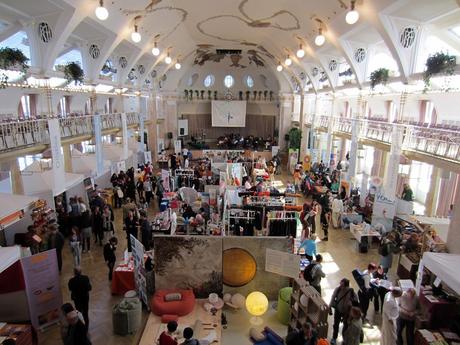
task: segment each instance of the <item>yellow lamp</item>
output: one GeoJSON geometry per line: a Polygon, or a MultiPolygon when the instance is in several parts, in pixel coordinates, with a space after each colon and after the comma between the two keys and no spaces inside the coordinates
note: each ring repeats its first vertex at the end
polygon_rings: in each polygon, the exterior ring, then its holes
{"type": "Polygon", "coordinates": [[[256,291],[249,294],[246,298],[246,308],[249,313],[254,316],[250,320],[253,325],[259,325],[263,323],[263,320],[259,316],[263,315],[267,311],[268,307],[268,299],[262,292],[256,291]]]}

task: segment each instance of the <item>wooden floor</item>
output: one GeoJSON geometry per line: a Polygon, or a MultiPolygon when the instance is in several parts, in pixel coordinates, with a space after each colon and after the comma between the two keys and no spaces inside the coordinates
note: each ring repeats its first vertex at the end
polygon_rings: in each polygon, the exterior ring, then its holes
{"type": "MultiPolygon", "coordinates": [[[[116,336],[112,330],[112,318],[111,314],[112,306],[120,301],[121,296],[112,296],[110,290],[110,284],[107,277],[107,268],[103,260],[102,247],[92,244],[91,252],[82,255],[82,265],[83,273],[89,275],[93,288],[91,293],[89,313],[90,325],[89,331],[93,345],[122,345],[138,344],[143,330],[129,336],[116,336]]],[[[357,253],[356,241],[349,231],[330,229],[329,242],[318,242],[318,252],[323,254],[324,260],[323,267],[327,277],[322,280],[323,295],[328,302],[333,291],[343,277],[348,277],[356,289],[351,273],[354,268],[364,269],[370,261],[378,262],[378,255],[376,249],[372,249],[366,254],[357,253]]],[[[380,343],[380,332],[378,326],[381,322],[379,314],[374,315],[372,304],[369,309],[368,318],[374,326],[370,326],[365,329],[365,344],[376,345],[380,343]]],[[[71,301],[67,285],[68,280],[72,277],[72,259],[68,245],[63,252],[64,264],[61,279],[62,292],[64,302],[71,301]]],[[[53,345],[62,344],[59,331],[59,326],[54,326],[39,335],[39,343],[45,345],[53,345]]],[[[121,210],[115,210],[116,226],[116,231],[119,242],[117,258],[121,260],[123,249],[127,246],[121,223],[121,210]]],[[[276,188],[282,189],[288,181],[293,179],[284,175],[278,175],[275,179],[276,188]]],[[[230,326],[224,334],[223,344],[230,344],[232,335],[230,326]]],[[[143,311],[143,323],[147,321],[148,313],[143,311]]],[[[389,276],[394,277],[395,265],[395,262],[389,276]]],[[[332,329],[332,317],[329,322],[332,329]]],[[[154,214],[153,208],[148,213],[154,214]]],[[[154,339],[151,339],[150,344],[154,344],[154,339]]]]}

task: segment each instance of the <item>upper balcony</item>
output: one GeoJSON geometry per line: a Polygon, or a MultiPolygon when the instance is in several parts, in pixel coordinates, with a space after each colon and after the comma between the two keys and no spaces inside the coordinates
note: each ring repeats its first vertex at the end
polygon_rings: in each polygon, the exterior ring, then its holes
{"type": "Polygon", "coordinates": [[[403,142],[402,149],[407,153],[412,153],[416,155],[427,155],[436,158],[449,161],[456,164],[460,164],[460,130],[426,127],[414,124],[407,124],[391,123],[366,119],[359,119],[353,120],[349,118],[322,116],[315,116],[314,128],[320,131],[327,131],[331,125],[333,135],[351,137],[353,121],[357,122],[358,137],[360,141],[367,142],[372,145],[389,148],[391,145],[393,128],[397,127],[401,128],[403,135],[403,142]]]}
{"type": "MultiPolygon", "coordinates": [[[[0,154],[21,150],[27,150],[32,148],[34,150],[44,150],[49,144],[49,132],[47,119],[38,119],[34,120],[19,120],[0,123],[0,154]]],[[[81,116],[72,116],[59,119],[61,138],[62,143],[87,140],[93,137],[94,133],[93,115],[83,115],[81,116]]],[[[122,129],[122,115],[118,113],[116,114],[105,114],[101,115],[102,133],[107,134],[116,133],[122,129]]],[[[139,123],[139,113],[126,113],[128,127],[137,127],[139,123]]]]}

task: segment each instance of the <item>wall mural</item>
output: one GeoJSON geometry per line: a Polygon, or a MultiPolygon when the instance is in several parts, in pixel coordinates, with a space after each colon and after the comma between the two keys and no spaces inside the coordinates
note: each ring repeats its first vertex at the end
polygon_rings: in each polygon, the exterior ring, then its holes
{"type": "Polygon", "coordinates": [[[197,298],[207,298],[211,292],[222,293],[222,239],[218,237],[217,238],[207,237],[200,238],[194,237],[185,237],[159,236],[155,238],[154,250],[155,274],[155,288],[158,289],[176,288],[193,289],[197,298]]]}
{"type": "MultiPolygon", "coordinates": [[[[144,9],[140,9],[134,10],[121,7],[118,9],[126,16],[140,16],[145,19],[150,15],[159,12],[176,12],[180,14],[180,18],[179,20],[172,29],[162,35],[162,39],[164,40],[174,33],[181,24],[187,19],[188,13],[185,9],[177,7],[171,6],[154,7],[163,0],[152,0],[144,9]]],[[[150,35],[156,35],[157,33],[150,30],[144,25],[143,26],[141,21],[139,25],[139,29],[143,34],[150,35]]],[[[123,0],[119,1],[120,7],[123,3],[123,7],[127,2],[123,0]]]]}
{"type": "Polygon", "coordinates": [[[223,54],[217,53],[215,49],[213,49],[213,45],[199,45],[195,52],[194,64],[202,66],[207,62],[213,62],[218,63],[224,60],[228,57],[231,63],[228,67],[234,67],[245,68],[249,65],[253,64],[258,67],[265,67],[265,61],[262,55],[263,53],[253,49],[248,50],[244,56],[244,52],[239,54],[223,54]],[[247,59],[247,63],[241,63],[247,59]]]}

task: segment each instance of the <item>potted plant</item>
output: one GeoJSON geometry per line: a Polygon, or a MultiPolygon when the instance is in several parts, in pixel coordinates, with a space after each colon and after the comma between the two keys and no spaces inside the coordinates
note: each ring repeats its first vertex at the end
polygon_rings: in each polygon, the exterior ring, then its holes
{"type": "Polygon", "coordinates": [[[384,85],[388,82],[389,74],[389,70],[385,68],[379,68],[371,73],[370,77],[371,85],[371,89],[374,89],[376,85],[380,84],[384,85]]]}
{"type": "Polygon", "coordinates": [[[211,100],[212,96],[211,98],[212,91],[210,90],[208,90],[208,100],[211,100]]]}
{"type": "Polygon", "coordinates": [[[8,70],[9,69],[18,69],[25,73],[28,67],[27,62],[29,59],[25,56],[21,50],[13,48],[6,47],[4,48],[0,48],[0,69],[8,70]]]}
{"type": "Polygon", "coordinates": [[[288,134],[289,138],[289,148],[297,150],[300,149],[301,142],[301,138],[302,134],[299,128],[293,127],[295,128],[291,128],[288,134]]]}
{"type": "Polygon", "coordinates": [[[442,52],[438,52],[433,55],[430,55],[427,59],[425,64],[426,68],[423,77],[424,82],[426,87],[430,86],[431,77],[436,74],[453,75],[455,69],[456,63],[456,57],[452,55],[446,54],[442,52]]]}
{"type": "Polygon", "coordinates": [[[79,63],[77,62],[70,62],[65,65],[64,72],[65,78],[70,82],[74,81],[76,85],[77,84],[82,84],[84,80],[84,72],[79,63]]]}

